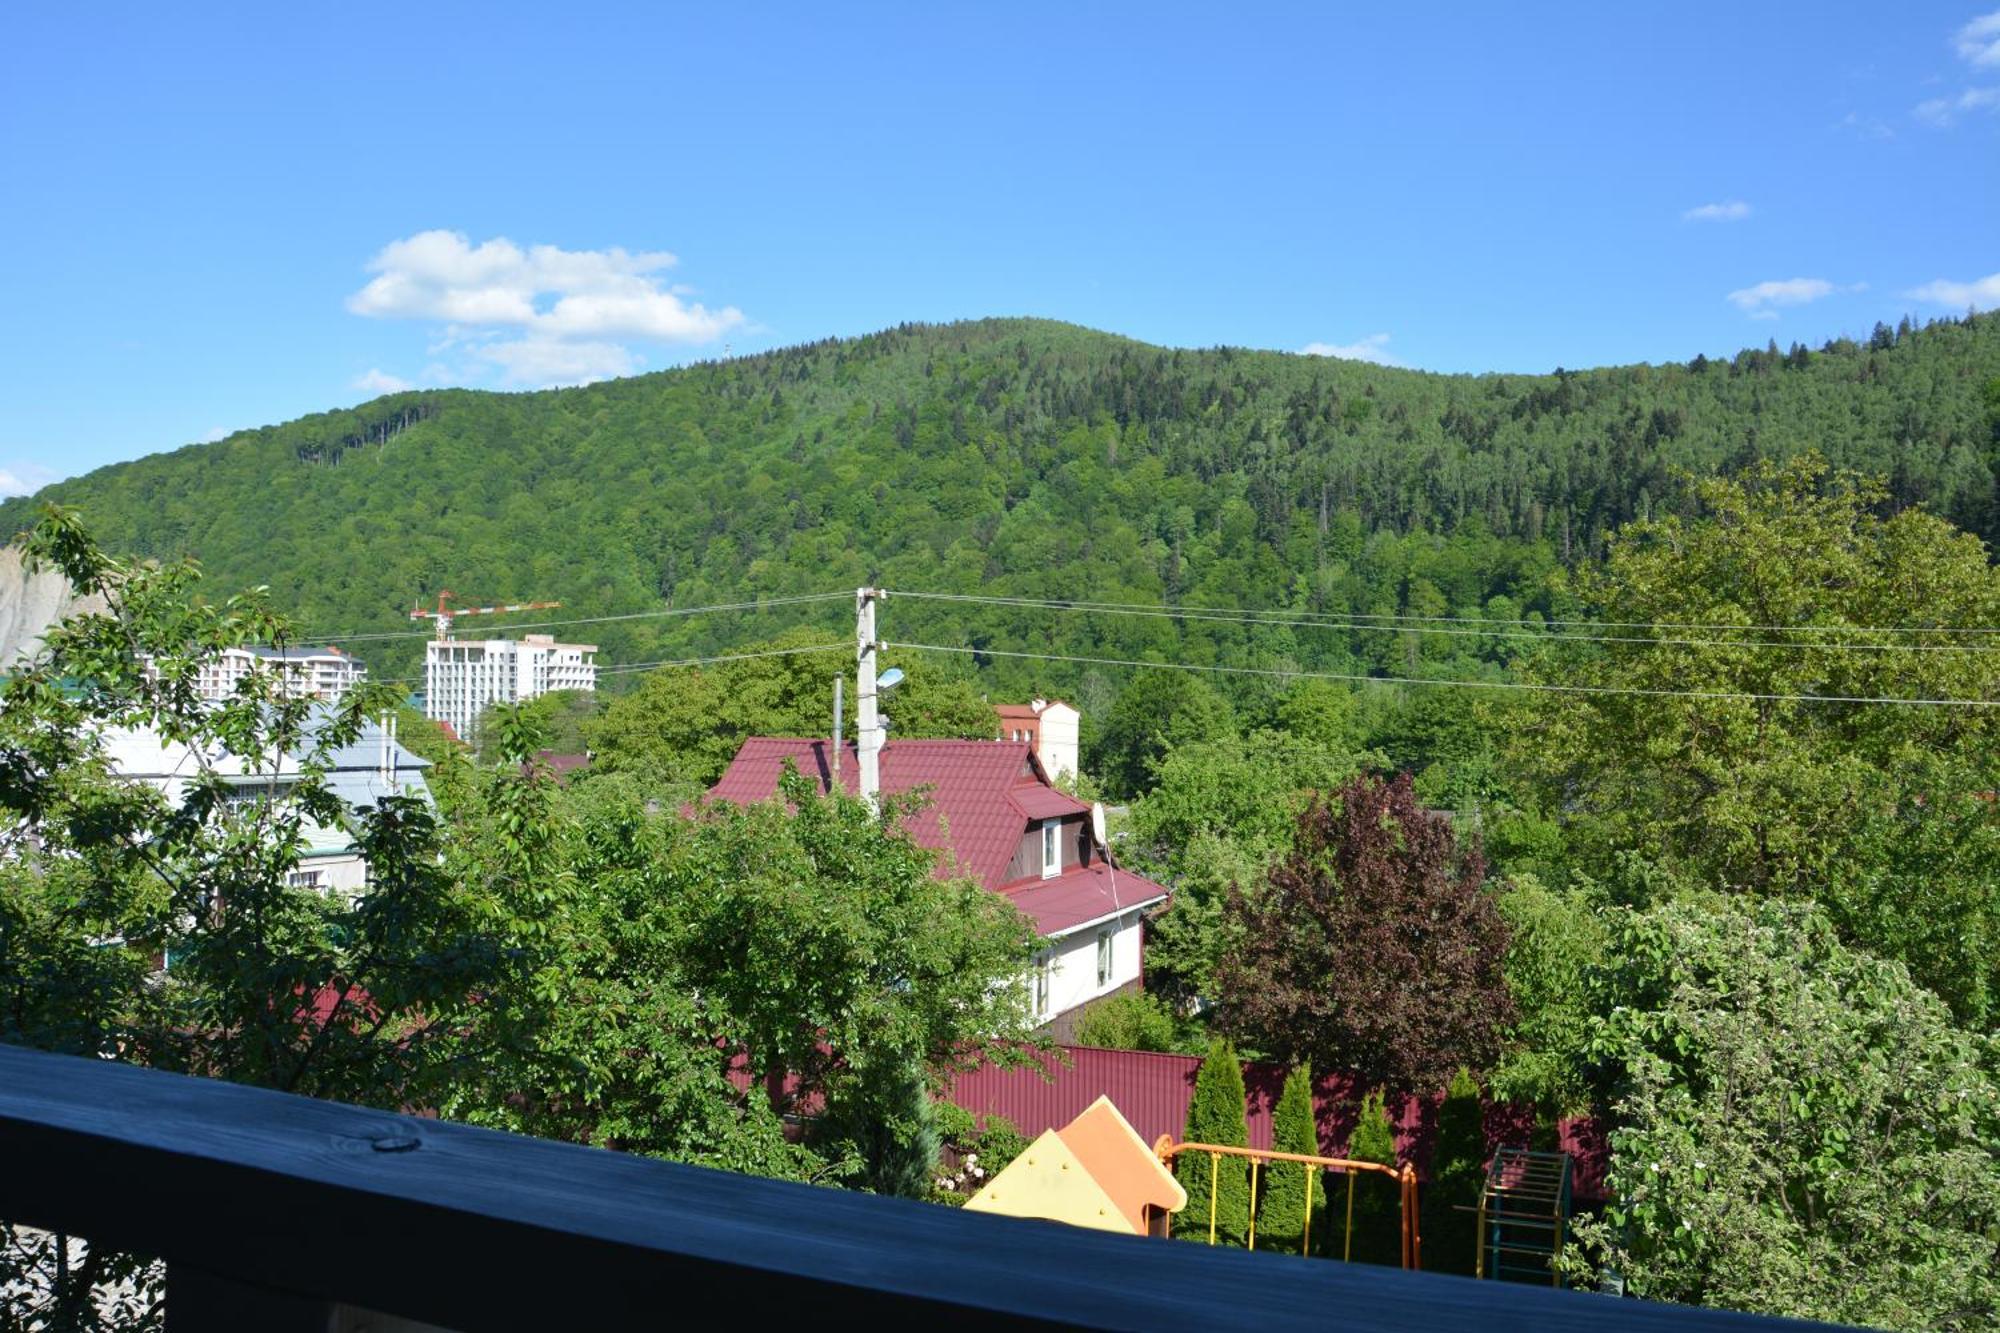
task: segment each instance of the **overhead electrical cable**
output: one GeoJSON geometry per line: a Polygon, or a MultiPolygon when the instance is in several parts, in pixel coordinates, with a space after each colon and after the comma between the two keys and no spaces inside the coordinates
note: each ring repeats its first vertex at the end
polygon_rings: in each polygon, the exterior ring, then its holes
{"type": "Polygon", "coordinates": [[[1305,670],[1177,663],[902,642],[884,643],[882,647],[986,657],[1036,660],[1091,665],[1173,670],[1292,679],[1322,679],[1353,683],[1451,687],[1590,695],[1620,695],[1739,701],[1939,707],[2000,708],[2000,700],[1880,696],[1815,695],[1728,691],[1705,691],[1636,687],[1575,685],[1371,675],[1305,670]]]}
{"type": "MultiPolygon", "coordinates": [[[[853,644],[843,642],[706,656],[619,664],[597,669],[598,676],[620,674],[654,669],[699,666],[756,659],[853,650],[853,644]]],[[[369,683],[390,684],[423,683],[424,676],[390,678],[371,679],[369,683]]]]}
{"type": "MultiPolygon", "coordinates": [[[[718,613],[751,611],[835,600],[852,600],[852,591],[787,596],[726,604],[675,608],[574,618],[565,620],[515,623],[500,628],[515,630],[551,628],[718,613]]],[[[333,643],[342,643],[406,639],[435,639],[435,632],[431,630],[371,631],[348,634],[329,634],[315,633],[302,637],[333,643]]]]}
{"type": "MultiPolygon", "coordinates": [[[[1206,607],[1180,607],[1103,601],[926,592],[889,589],[890,596],[912,599],[1186,619],[1209,619],[1232,623],[1263,623],[1358,629],[1408,629],[1409,625],[1528,626],[1570,625],[1590,629],[1634,629],[1796,633],[1975,635],[2000,634],[2000,627],[1895,626],[1731,624],[1719,622],[1646,622],[1456,616],[1426,616],[1390,613],[1304,613],[1206,607]]],[[[1408,632],[1473,634],[1489,637],[1522,637],[1545,641],[1565,638],[1592,642],[1592,636],[1581,634],[1521,634],[1489,629],[1429,629],[1408,632]]],[[[1724,640],[1726,646],[1918,648],[1930,645],[1818,644],[1771,644],[1752,641],[1724,640]]],[[[1606,638],[1600,641],[1612,642],[1701,644],[1708,641],[1650,637],[1606,638]]]]}

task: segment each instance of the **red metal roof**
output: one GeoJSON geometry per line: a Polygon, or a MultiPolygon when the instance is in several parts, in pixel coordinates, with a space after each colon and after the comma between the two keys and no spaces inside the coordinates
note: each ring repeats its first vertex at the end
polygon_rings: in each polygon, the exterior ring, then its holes
{"type": "MultiPolygon", "coordinates": [[[[1029,1138],[1066,1125],[1101,1095],[1109,1097],[1143,1140],[1151,1144],[1163,1133],[1182,1140],[1200,1057],[1060,1045],[1025,1067],[1003,1068],[989,1064],[955,1078],[947,1099],[977,1117],[1004,1116],[1029,1138]]],[[[1602,1122],[1577,1117],[1560,1122],[1558,1145],[1575,1159],[1574,1192],[1579,1199],[1602,1199],[1610,1149],[1602,1122]]],[[[1347,1145],[1363,1090],[1351,1075],[1331,1074],[1315,1078],[1315,1115],[1322,1152],[1337,1156],[1347,1145]]],[[[1440,1095],[1391,1099],[1399,1158],[1413,1162],[1426,1178],[1435,1137],[1440,1095]]],[[[1243,1065],[1249,1145],[1271,1148],[1273,1115],[1287,1071],[1280,1065],[1246,1060],[1243,1065]]],[[[1490,1145],[1528,1142],[1534,1121],[1533,1108],[1490,1105],[1484,1123],[1490,1145]]]]}
{"type": "Polygon", "coordinates": [[[1026,819],[1037,820],[1089,812],[1087,807],[1055,788],[1038,784],[1032,785],[1018,784],[1008,790],[1008,797],[1026,819]]]}
{"type": "Polygon", "coordinates": [[[1034,921],[1039,935],[1045,939],[1130,909],[1155,904],[1169,896],[1169,890],[1145,877],[1098,862],[1088,866],[1078,866],[1052,878],[1003,891],[1005,896],[1034,921]]]}
{"type": "MultiPolygon", "coordinates": [[[[951,853],[955,867],[998,890],[1031,819],[1089,813],[1089,808],[1045,783],[1025,742],[908,739],[888,741],[879,759],[883,794],[899,794],[922,790],[929,804],[906,823],[917,843],[951,853]]],[[[785,762],[789,760],[823,792],[831,789],[829,740],[796,738],[750,738],[708,795],[746,805],[774,797],[785,762]]],[[[854,744],[842,745],[840,785],[851,793],[857,790],[858,760],[854,744]]]]}

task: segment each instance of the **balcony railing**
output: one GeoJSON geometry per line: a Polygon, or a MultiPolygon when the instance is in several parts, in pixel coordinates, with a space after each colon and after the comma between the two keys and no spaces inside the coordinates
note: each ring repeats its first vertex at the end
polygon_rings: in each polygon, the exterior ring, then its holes
{"type": "Polygon", "coordinates": [[[1066,1228],[708,1170],[104,1062],[0,1046],[0,1218],[164,1260],[170,1330],[392,1328],[417,1320],[453,1329],[608,1329],[727,1323],[739,1327],[1058,1325],[1116,1328],[1522,1329],[1600,1333],[1608,1326],[1686,1330],[1784,1325],[1715,1311],[1066,1228]]]}

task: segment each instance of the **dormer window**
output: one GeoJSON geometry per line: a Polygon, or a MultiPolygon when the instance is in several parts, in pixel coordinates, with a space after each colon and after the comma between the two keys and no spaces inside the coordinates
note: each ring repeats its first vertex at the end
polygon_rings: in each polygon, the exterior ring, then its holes
{"type": "Polygon", "coordinates": [[[1060,873],[1062,861],[1061,852],[1061,821],[1057,819],[1044,820],[1041,826],[1042,844],[1042,876],[1046,878],[1053,877],[1060,873]]]}

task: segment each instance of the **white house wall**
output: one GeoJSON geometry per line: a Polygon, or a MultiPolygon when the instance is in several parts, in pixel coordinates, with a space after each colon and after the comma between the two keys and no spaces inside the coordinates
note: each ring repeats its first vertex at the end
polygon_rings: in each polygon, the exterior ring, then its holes
{"type": "Polygon", "coordinates": [[[1049,970],[1049,1004],[1036,1016],[1042,1024],[1140,979],[1142,972],[1142,946],[1143,916],[1138,910],[1100,926],[1087,927],[1058,940],[1047,942],[1048,948],[1037,959],[1037,967],[1046,963],[1049,970]],[[1100,987],[1097,978],[1097,938],[1103,930],[1113,931],[1112,976],[1100,987]]]}

